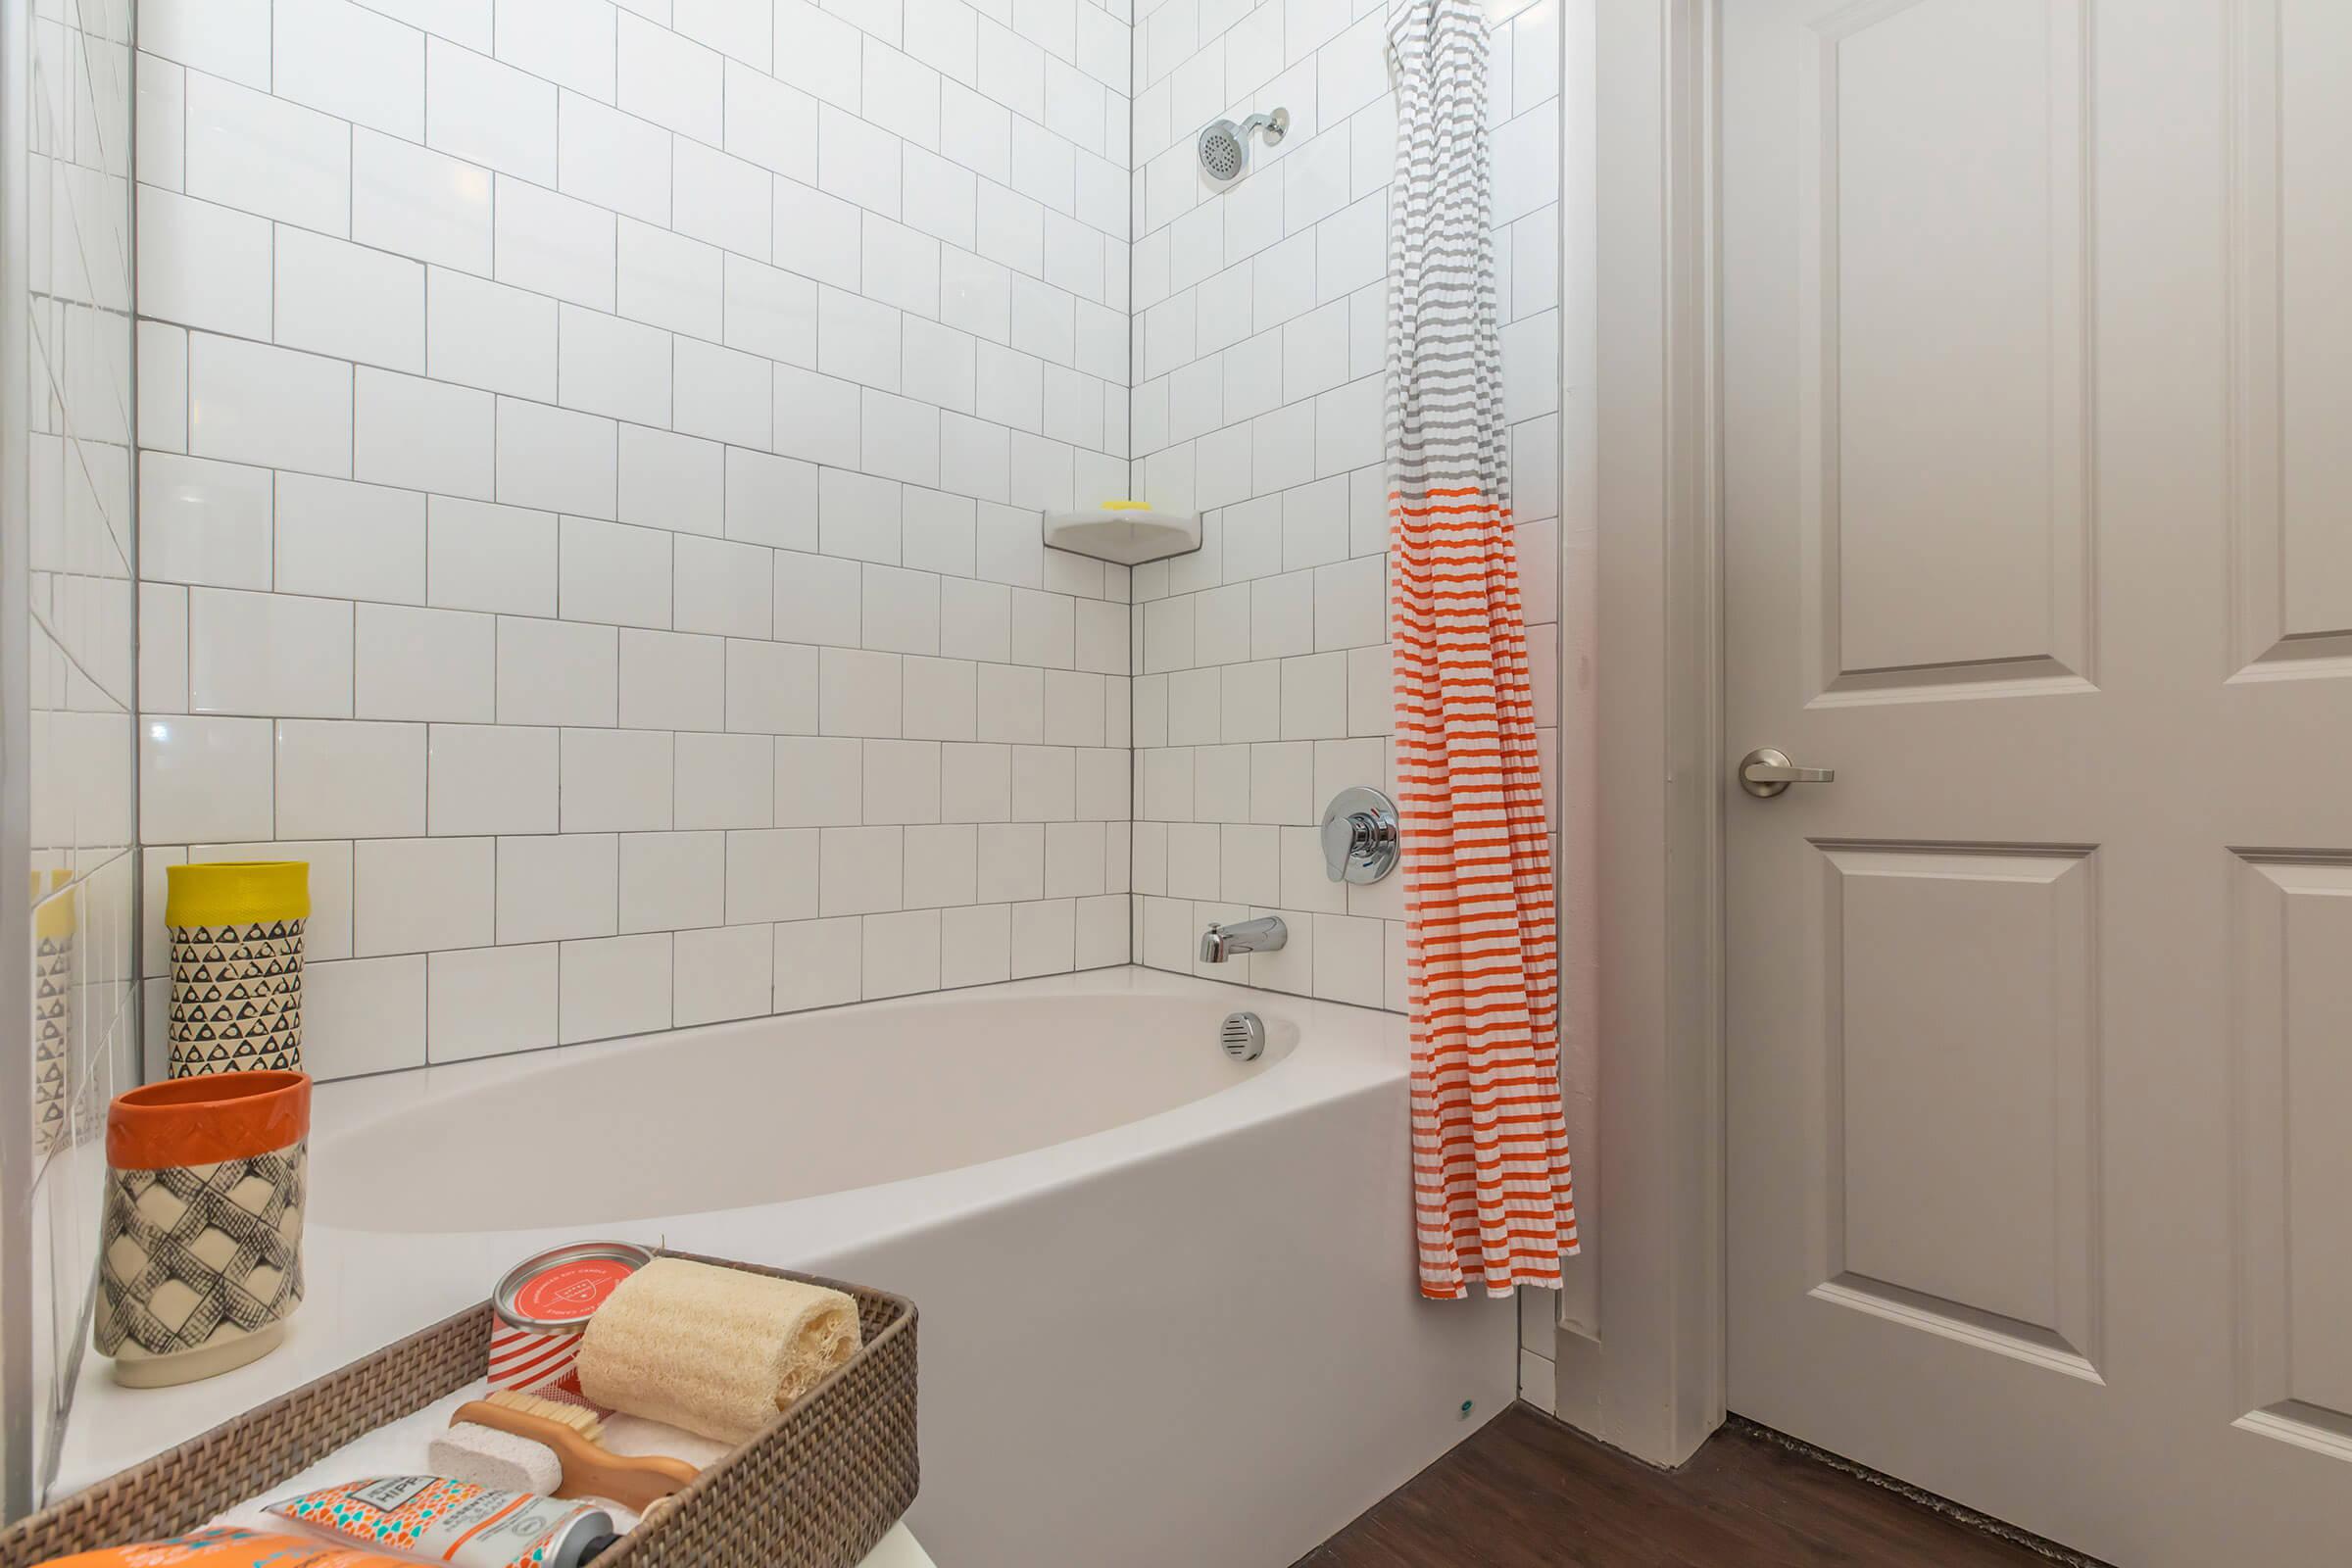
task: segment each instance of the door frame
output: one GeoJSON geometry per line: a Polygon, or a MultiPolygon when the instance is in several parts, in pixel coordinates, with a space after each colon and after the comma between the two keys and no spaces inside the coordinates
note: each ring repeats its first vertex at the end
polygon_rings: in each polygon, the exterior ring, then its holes
{"type": "Polygon", "coordinates": [[[1563,1419],[1654,1464],[1686,1461],[1725,1418],[1726,1371],[1722,630],[1718,351],[1718,0],[1593,0],[1592,80],[1568,86],[1592,93],[1594,187],[1590,385],[1595,389],[1589,486],[1597,526],[1599,1033],[1598,1146],[1579,1163],[1598,1302],[1597,1325],[1557,1331],[1557,1411],[1563,1419]]]}

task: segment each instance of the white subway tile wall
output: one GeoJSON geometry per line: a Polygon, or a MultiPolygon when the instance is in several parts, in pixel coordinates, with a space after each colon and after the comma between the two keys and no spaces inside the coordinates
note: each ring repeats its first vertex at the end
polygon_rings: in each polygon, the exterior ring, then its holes
{"type": "MultiPolygon", "coordinates": [[[[1040,549],[1037,509],[1129,490],[1130,24],[1124,0],[857,0],[820,7],[794,0],[148,0],[137,59],[144,729],[140,732],[150,1047],[164,1020],[163,866],[236,844],[312,859],[311,1066],[326,1078],[1129,960],[1129,573],[1040,549]]],[[[78,463],[51,439],[58,512],[90,527],[74,560],[114,563],[113,592],[72,599],[74,634],[46,668],[91,713],[93,757],[42,800],[71,818],[106,816],[115,857],[129,845],[126,392],[119,385],[78,463]],[[88,771],[111,757],[122,779],[96,790],[88,771]]],[[[127,369],[129,331],[116,347],[70,337],[85,376],[127,369]]],[[[110,142],[73,206],[123,185],[127,149],[110,142]]],[[[127,25],[85,75],[127,92],[127,25]]],[[[121,214],[78,254],[121,263],[121,214]]],[[[128,858],[106,916],[127,922],[128,858]]],[[[125,279],[99,296],[121,325],[125,279]]]]}
{"type": "MultiPolygon", "coordinates": [[[[1401,882],[1347,887],[1327,880],[1315,829],[1326,802],[1350,783],[1393,788],[1382,427],[1388,187],[1393,173],[1395,117],[1379,0],[1163,0],[1138,7],[1134,107],[1133,443],[1141,494],[1162,509],[1203,512],[1203,549],[1133,572],[1133,887],[1138,962],[1355,1004],[1405,1006],[1401,882]],[[1221,192],[1200,176],[1194,139],[1207,122],[1287,108],[1292,129],[1279,146],[1252,145],[1250,172],[1221,192]],[[1292,933],[1286,950],[1204,968],[1196,956],[1203,924],[1280,912],[1292,933]]],[[[1559,0],[1492,0],[1495,243],[1520,560],[1540,717],[1557,720],[1559,0]]],[[[1556,824],[1557,729],[1540,732],[1556,824]]]]}
{"type": "MultiPolygon", "coordinates": [[[[321,1045],[327,1076],[1126,960],[1193,973],[1203,922],[1280,910],[1293,945],[1211,973],[1368,1006],[1403,1006],[1400,888],[1328,883],[1312,827],[1333,792],[1391,776],[1381,419],[1386,218],[1395,125],[1377,0],[151,0],[137,72],[140,121],[142,795],[148,882],[201,842],[304,840],[345,867],[312,956],[353,995],[514,981],[522,1017],[428,1003],[371,1011],[321,1045]],[[1039,550],[1035,511],[1119,492],[1205,514],[1200,553],[1129,572],[1039,550]],[[1293,129],[1223,192],[1200,178],[1192,141],[1208,119],[1281,106],[1293,129]]],[[[1494,0],[1495,236],[1523,569],[1542,711],[1558,694],[1558,0],[1494,0]]],[[[151,913],[146,973],[160,1002],[161,934],[151,913]]]]}
{"type": "MultiPolygon", "coordinates": [[[[15,239],[25,335],[13,413],[24,457],[1,549],[23,564],[27,617],[21,690],[25,747],[14,763],[26,791],[27,861],[8,873],[29,876],[31,950],[19,953],[33,1005],[15,1070],[32,1082],[33,1125],[8,1129],[5,1142],[29,1188],[9,1190],[30,1231],[16,1233],[5,1354],[28,1364],[34,1402],[29,1446],[8,1458],[38,1487],[47,1484],[85,1344],[103,1188],[105,1113],[111,1096],[140,1081],[135,1017],[135,637],[131,222],[132,10],[129,0],[91,0],[61,8],[12,0],[11,37],[27,45],[0,61],[24,121],[0,182],[21,196],[25,224],[15,239]]],[[[238,542],[187,514],[230,490],[206,463],[157,476],[178,535],[225,575],[253,568],[233,554],[238,542]]],[[[259,624],[214,646],[202,674],[206,692],[255,686],[254,651],[278,629],[259,624]]],[[[160,255],[220,248],[250,266],[249,232],[179,223],[172,211],[156,217],[160,255]]],[[[153,679],[185,695],[193,676],[184,657],[154,662],[153,679]]],[[[160,624],[186,623],[193,610],[185,594],[154,607],[160,624]]],[[[293,706],[316,707],[320,692],[295,680],[285,690],[293,706]]],[[[224,290],[210,303],[233,315],[246,308],[242,293],[224,290]]],[[[233,773],[244,760],[225,736],[220,760],[233,773]]],[[[154,148],[158,160],[178,158],[176,137],[154,148]]]]}

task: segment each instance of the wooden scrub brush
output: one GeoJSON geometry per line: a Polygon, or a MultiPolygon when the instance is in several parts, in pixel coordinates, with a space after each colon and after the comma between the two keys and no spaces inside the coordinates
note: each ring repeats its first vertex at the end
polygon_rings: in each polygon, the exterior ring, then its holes
{"type": "Polygon", "coordinates": [[[495,1391],[487,1398],[463,1404],[452,1416],[451,1426],[469,1423],[534,1441],[553,1450],[562,1464],[563,1483],[553,1494],[565,1498],[588,1496],[610,1499],[641,1513],[655,1502],[682,1489],[700,1474],[697,1466],[670,1456],[615,1454],[597,1442],[603,1431],[603,1418],[591,1407],[512,1391],[495,1391]]]}

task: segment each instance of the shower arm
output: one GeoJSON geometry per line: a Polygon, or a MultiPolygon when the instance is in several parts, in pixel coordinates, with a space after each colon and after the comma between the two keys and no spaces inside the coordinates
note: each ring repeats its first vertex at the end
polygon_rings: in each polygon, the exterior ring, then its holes
{"type": "Polygon", "coordinates": [[[1265,142],[1269,147],[1277,145],[1283,140],[1289,127],[1290,118],[1287,108],[1280,108],[1270,113],[1251,114],[1239,124],[1239,133],[1245,140],[1252,130],[1263,132],[1265,142]]]}

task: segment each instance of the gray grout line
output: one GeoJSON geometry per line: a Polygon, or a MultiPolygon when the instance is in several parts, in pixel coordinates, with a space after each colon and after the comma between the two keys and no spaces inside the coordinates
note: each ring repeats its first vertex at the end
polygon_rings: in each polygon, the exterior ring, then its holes
{"type": "MultiPolygon", "coordinates": [[[[664,134],[690,141],[725,156],[750,165],[774,177],[793,177],[744,158],[739,154],[731,152],[721,144],[712,143],[622,108],[617,103],[600,99],[589,93],[581,92],[564,82],[524,70],[509,61],[500,58],[493,53],[475,49],[469,45],[444,35],[424,32],[420,29],[411,28],[426,38],[437,37],[446,44],[528,78],[550,88],[560,94],[568,90],[580,97],[617,114],[658,129],[664,134]]],[[[748,70],[759,71],[760,74],[782,86],[808,99],[814,104],[829,105],[838,111],[862,121],[872,128],[903,141],[908,139],[866,118],[862,111],[862,89],[860,93],[860,108],[856,110],[848,109],[830,99],[823,98],[777,75],[771,70],[763,71],[723,52],[714,49],[669,27],[664,30],[718,55],[723,62],[733,62],[748,70]]],[[[1107,166],[1110,162],[1106,153],[1083,147],[1054,130],[1041,120],[1024,114],[1002,100],[992,98],[976,85],[964,82],[919,61],[913,61],[924,69],[930,71],[944,81],[955,80],[957,85],[986,100],[1014,118],[1025,121],[1060,140],[1079,152],[1083,152],[1107,166]]],[[[173,65],[185,73],[202,75],[245,91],[260,93],[282,103],[332,119],[341,120],[343,118],[279,95],[273,86],[270,88],[256,88],[246,83],[174,59],[169,55],[154,54],[153,58],[173,65]]],[[[374,125],[366,125],[354,121],[344,121],[345,124],[368,129],[389,139],[400,141],[408,145],[419,147],[442,156],[488,171],[491,166],[483,165],[474,160],[432,145],[427,141],[420,139],[413,139],[396,132],[384,130],[374,125]]],[[[431,52],[428,47],[424,52],[425,93],[426,101],[429,105],[429,61],[431,52]]],[[[723,139],[724,70],[722,66],[721,76],[721,134],[723,139]]],[[[863,41],[874,36],[860,28],[857,28],[860,46],[861,61],[863,41]]],[[[958,162],[944,151],[925,149],[952,163],[958,162]]],[[[525,183],[540,184],[526,176],[509,174],[509,177],[521,178],[525,183]]],[[[557,194],[565,194],[559,189],[542,185],[541,189],[548,189],[557,194]]],[[[1117,90],[1096,81],[1107,93],[1117,90]]],[[[989,177],[977,170],[968,171],[983,178],[989,177]]],[[[658,26],[662,24],[648,21],[646,24],[658,26]]],[[[507,171],[491,171],[507,174],[507,171]]],[[[904,55],[904,50],[893,50],[904,55]]],[[[183,159],[183,184],[184,180],[184,163],[183,159]]],[[[183,110],[184,106],[184,90],[183,86],[183,110]]],[[[183,137],[183,150],[186,145],[183,137]]],[[[856,26],[845,22],[847,25],[856,26]]]]}
{"type": "MultiPolygon", "coordinates": [[[[349,360],[336,355],[251,337],[211,327],[178,321],[168,318],[142,317],[139,321],[172,328],[196,335],[248,345],[350,367],[356,372],[362,368],[465,392],[489,396],[499,400],[525,404],[590,418],[601,419],[618,425],[625,424],[723,447],[729,447],[808,464],[814,466],[835,468],[900,483],[913,484],[915,488],[941,490],[939,485],[923,485],[889,474],[873,473],[865,469],[819,462],[765,447],[745,446],[741,443],[667,426],[652,425],[640,421],[561,403],[461,382],[439,379],[432,376],[370,362],[349,360]]],[[[1074,454],[1082,453],[1114,462],[1121,461],[1112,454],[1098,448],[1089,447],[1020,426],[1004,424],[946,405],[924,404],[936,412],[956,414],[974,422],[987,424],[1009,435],[1020,435],[1068,449],[1074,454]]],[[[1110,383],[1107,378],[1043,360],[1038,357],[942,322],[932,322],[936,326],[971,338],[977,343],[987,343],[1033,360],[1050,368],[1054,368],[1101,383],[1107,389],[1110,383]]],[[[770,368],[785,367],[823,378],[857,386],[862,391],[881,392],[894,397],[904,397],[903,393],[858,381],[787,361],[764,360],[770,368]]],[[[561,307],[566,305],[601,316],[669,333],[673,340],[682,336],[701,343],[709,341],[608,312],[603,312],[553,296],[538,295],[535,291],[517,289],[515,291],[547,299],[561,307]]],[[[226,464],[233,466],[267,468],[281,471],[309,474],[312,470],[281,467],[265,464],[245,463],[232,459],[223,459],[193,452],[177,452],[165,449],[141,449],[159,451],[168,456],[188,458],[192,460],[226,464]]],[[[377,480],[361,480],[345,474],[320,473],[315,476],[358,483],[367,483],[394,489],[415,490],[419,487],[377,480]]],[[[710,345],[753,359],[765,359],[747,350],[729,348],[722,343],[710,345]]],[[[1018,505],[1010,502],[995,502],[991,498],[966,495],[962,498],[1004,506],[1018,505]]],[[[885,302],[858,295],[852,296],[893,311],[899,311],[885,302]]],[[[547,507],[533,507],[528,510],[549,511],[547,507]]],[[[558,353],[561,354],[561,335],[559,331],[558,353]]],[[[193,398],[192,376],[189,396],[193,398]]],[[[459,496],[455,499],[482,499],[459,496]]],[[[901,311],[902,316],[914,314],[901,311]]],[[[906,399],[911,402],[922,402],[917,399],[906,399]]],[[[846,295],[850,291],[836,290],[846,295]]],[[[962,493],[942,491],[949,494],[962,493]]]]}

